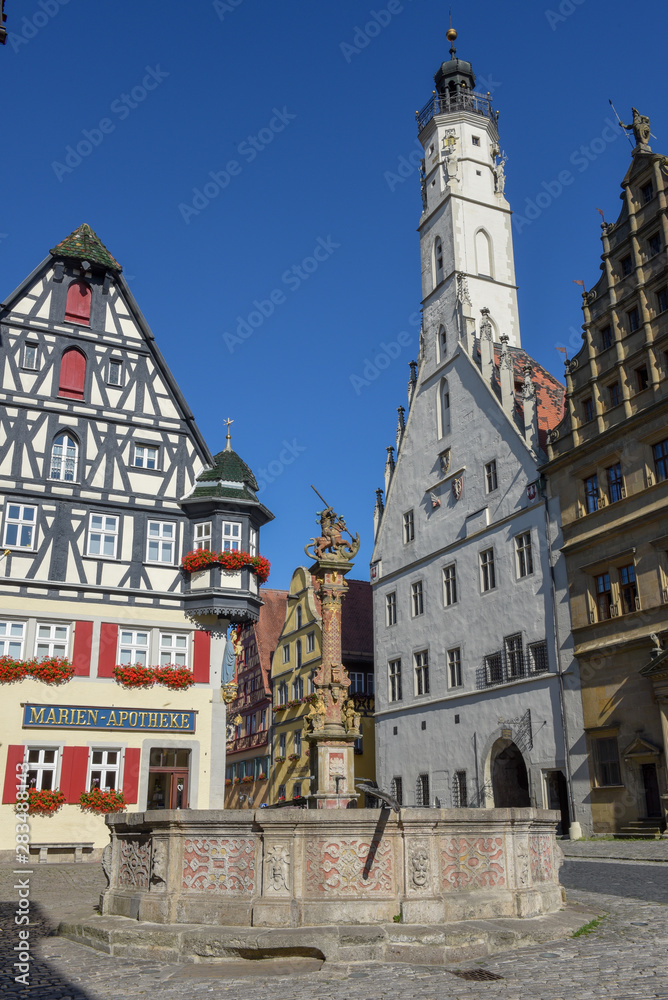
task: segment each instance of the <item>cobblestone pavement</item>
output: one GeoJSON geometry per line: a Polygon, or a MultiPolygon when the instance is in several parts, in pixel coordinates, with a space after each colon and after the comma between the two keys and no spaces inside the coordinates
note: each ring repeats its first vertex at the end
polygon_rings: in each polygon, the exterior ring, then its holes
{"type": "Polygon", "coordinates": [[[640,862],[608,860],[604,861],[574,860],[565,860],[560,872],[560,880],[567,889],[575,889],[599,893],[603,892],[626,898],[641,898],[649,901],[668,904],[668,865],[648,864],[640,862]]]}
{"type": "Polygon", "coordinates": [[[38,1000],[154,1000],[191,1000],[195,996],[255,1000],[259,988],[264,1000],[385,1000],[408,992],[412,1000],[487,998],[498,1000],[668,1000],[668,973],[665,957],[668,946],[668,907],[652,901],[666,886],[647,882],[648,871],[655,872],[657,866],[644,864],[591,864],[577,860],[564,865],[565,879],[585,885],[590,883],[616,895],[571,888],[568,897],[607,914],[591,934],[496,955],[483,961],[463,963],[461,970],[484,969],[502,978],[487,981],[467,981],[441,968],[403,965],[353,964],[324,964],[317,972],[288,961],[289,975],[269,975],[253,963],[249,974],[219,965],[179,966],[115,959],[50,934],[56,920],[78,910],[88,900],[93,907],[103,882],[98,865],[38,865],[31,876],[31,946],[34,950],[29,989],[15,983],[11,967],[18,929],[13,922],[17,893],[12,887],[19,877],[4,868],[0,872],[0,915],[4,932],[0,942],[5,976],[0,985],[1,1000],[34,997],[38,1000]],[[616,894],[633,883],[648,899],[630,899],[616,894]]]}
{"type": "Polygon", "coordinates": [[[583,840],[575,841],[563,840],[559,842],[564,854],[568,858],[614,859],[639,860],[657,862],[668,862],[668,838],[653,840],[583,840]]]}

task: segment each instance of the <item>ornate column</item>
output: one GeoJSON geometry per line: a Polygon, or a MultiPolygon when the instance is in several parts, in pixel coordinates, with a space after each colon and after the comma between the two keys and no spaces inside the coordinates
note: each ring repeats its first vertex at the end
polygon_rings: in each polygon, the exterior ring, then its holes
{"type": "Polygon", "coordinates": [[[315,559],[310,572],[319,581],[318,595],[321,601],[322,625],[322,649],[321,662],[314,676],[315,693],[311,697],[311,703],[304,725],[304,738],[310,743],[310,766],[311,786],[308,804],[312,808],[349,808],[356,802],[357,796],[354,784],[354,742],[360,735],[359,718],[352,700],[347,698],[350,680],[342,663],[342,603],[348,588],[345,577],[353,567],[352,559],[359,551],[359,535],[351,536],[343,519],[329,507],[319,513],[321,535],[305,548],[306,554],[315,559]],[[349,535],[350,541],[344,539],[344,533],[349,535]]]}

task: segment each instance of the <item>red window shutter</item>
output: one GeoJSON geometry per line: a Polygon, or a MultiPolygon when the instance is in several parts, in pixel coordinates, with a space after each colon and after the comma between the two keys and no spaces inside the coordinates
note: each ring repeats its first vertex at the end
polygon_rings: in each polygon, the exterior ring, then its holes
{"type": "Polygon", "coordinates": [[[69,348],[62,355],[61,362],[58,394],[68,398],[83,399],[84,395],[86,364],[86,356],[76,348],[69,348]]]}
{"type": "Polygon", "coordinates": [[[113,671],[117,661],[117,651],[118,625],[114,623],[102,623],[100,633],[100,644],[97,675],[99,677],[113,677],[113,671]]]}
{"type": "Polygon", "coordinates": [[[124,762],[123,791],[127,803],[132,804],[137,802],[138,798],[138,790],[141,750],[138,748],[126,748],[124,762]]]}
{"type": "Polygon", "coordinates": [[[64,747],[61,768],[60,789],[65,795],[67,803],[78,803],[81,793],[86,790],[86,781],[89,757],[89,747],[64,747]]]}
{"type": "Polygon", "coordinates": [[[16,799],[17,785],[20,784],[20,778],[21,772],[17,770],[17,765],[23,762],[26,748],[22,745],[8,745],[8,750],[4,784],[2,802],[4,804],[16,803],[16,799]]]}
{"type": "Polygon", "coordinates": [[[90,287],[83,281],[76,281],[69,285],[67,296],[65,315],[65,319],[80,325],[90,325],[91,293],[90,287]]]}
{"type": "Polygon", "coordinates": [[[90,672],[93,622],[79,621],[75,623],[73,657],[73,663],[76,676],[89,676],[90,672]]]}
{"type": "Polygon", "coordinates": [[[211,638],[210,633],[197,630],[194,635],[193,674],[196,683],[209,683],[210,675],[210,650],[211,638]]]}

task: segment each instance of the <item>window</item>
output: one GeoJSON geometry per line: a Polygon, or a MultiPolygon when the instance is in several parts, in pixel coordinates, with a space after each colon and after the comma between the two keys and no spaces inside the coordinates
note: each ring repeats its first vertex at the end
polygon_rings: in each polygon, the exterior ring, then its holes
{"type": "Polygon", "coordinates": [[[102,556],[110,558],[116,558],[117,554],[118,529],[119,517],[99,514],[91,514],[89,520],[88,544],[87,555],[92,556],[102,556]]]}
{"type": "Polygon", "coordinates": [[[621,785],[621,777],[617,742],[616,738],[598,738],[593,741],[594,749],[596,779],[599,786],[608,786],[621,785]]]}
{"type": "Polygon", "coordinates": [[[35,647],[35,657],[39,659],[46,658],[67,656],[69,645],[69,625],[38,623],[35,647]]]}
{"type": "Polygon", "coordinates": [[[278,787],[278,801],[285,800],[286,796],[286,785],[281,783],[278,787]]]}
{"type": "Polygon", "coordinates": [[[4,539],[4,547],[31,549],[34,548],[36,516],[37,507],[9,503],[6,508],[4,539]]]}
{"type": "Polygon", "coordinates": [[[440,415],[440,423],[439,432],[442,437],[446,435],[450,432],[450,401],[448,380],[444,378],[441,380],[439,397],[440,415]]]}
{"type": "Polygon", "coordinates": [[[412,606],[412,611],[413,617],[415,617],[423,614],[424,609],[423,598],[423,586],[421,581],[411,584],[412,606]]]}
{"type": "Polygon", "coordinates": [[[631,613],[637,610],[638,602],[638,596],[634,564],[619,568],[619,575],[621,595],[622,613],[627,614],[631,613]]]}
{"type": "Polygon", "coordinates": [[[279,734],[279,756],[284,757],[286,756],[287,733],[283,732],[284,733],[279,734]]]}
{"type": "Polygon", "coordinates": [[[159,446],[140,444],[134,444],[133,466],[139,468],[155,470],[158,469],[159,451],[159,446]]]}
{"type": "Polygon", "coordinates": [[[655,470],[657,482],[665,481],[668,477],[668,438],[653,446],[653,451],[655,470]]]}
{"type": "Polygon", "coordinates": [[[374,673],[367,673],[366,678],[366,694],[374,694],[374,673]]]}
{"type": "Polygon", "coordinates": [[[588,397],[582,401],[583,413],[583,422],[589,422],[593,420],[595,414],[593,401],[593,397],[588,397]]]}
{"type": "Polygon", "coordinates": [[[472,136],[472,144],[475,146],[480,146],[480,138],[477,136],[472,136]]]}
{"type": "Polygon", "coordinates": [[[478,230],[475,235],[475,248],[477,271],[478,275],[488,276],[492,277],[492,263],[493,257],[491,240],[488,234],[483,230],[478,230]]]}
{"type": "Polygon", "coordinates": [[[617,381],[608,385],[609,408],[612,408],[618,405],[621,401],[620,388],[620,383],[617,381]]]}
{"type": "Polygon", "coordinates": [[[628,323],[630,332],[634,332],[639,329],[640,323],[640,319],[638,307],[634,307],[627,312],[628,323]]]}
{"type": "Polygon", "coordinates": [[[401,777],[396,776],[392,778],[391,785],[391,793],[397,804],[401,806],[403,803],[403,782],[401,777]]]}
{"type": "Polygon", "coordinates": [[[78,348],[72,347],[64,351],[61,359],[58,396],[82,400],[84,396],[86,369],[86,357],[78,348]]]}
{"type": "Polygon", "coordinates": [[[258,552],[258,539],[259,537],[257,529],[250,527],[249,532],[249,554],[252,556],[257,556],[258,552]]]}
{"type": "Polygon", "coordinates": [[[513,635],[505,637],[504,640],[507,679],[510,680],[524,676],[523,647],[522,637],[521,632],[513,635]]]}
{"type": "Polygon", "coordinates": [[[660,253],[662,249],[662,240],[661,235],[658,231],[648,239],[648,244],[649,256],[652,257],[660,253]]]}
{"type": "Polygon", "coordinates": [[[299,678],[294,681],[292,686],[293,690],[293,700],[301,700],[303,697],[303,678],[299,678]]]}
{"type": "Polygon", "coordinates": [[[91,755],[90,774],[88,784],[89,789],[98,788],[104,791],[114,790],[120,788],[120,773],[121,753],[120,749],[93,749],[91,755]]]}
{"type": "Polygon", "coordinates": [[[496,588],[495,572],[494,553],[493,549],[488,549],[480,553],[481,585],[482,592],[487,592],[496,588]]]}
{"type": "Polygon", "coordinates": [[[609,573],[603,573],[595,576],[596,597],[598,621],[606,620],[611,617],[612,597],[609,573]]]}
{"type": "Polygon", "coordinates": [[[149,643],[149,635],[148,631],[121,630],[119,636],[119,663],[122,665],[138,664],[144,666],[148,665],[149,643]]]}
{"type": "Polygon", "coordinates": [[[39,358],[38,345],[29,343],[25,343],[23,350],[22,368],[29,370],[37,370],[39,367],[39,358]]]}
{"type": "Polygon", "coordinates": [[[418,775],[416,787],[416,805],[428,807],[430,803],[429,782],[429,778],[428,774],[424,773],[418,775]]]}
{"type": "Polygon", "coordinates": [[[123,383],[123,377],[122,360],[110,359],[107,371],[107,384],[111,386],[121,387],[123,383]]]}
{"type": "Polygon", "coordinates": [[[549,669],[547,649],[547,645],[546,641],[541,641],[535,643],[529,644],[528,648],[529,666],[530,670],[534,673],[544,672],[549,669]]]}
{"type": "Polygon", "coordinates": [[[28,766],[28,777],[27,781],[28,787],[38,790],[56,790],[56,775],[58,760],[58,748],[32,748],[28,747],[26,755],[28,766]]]}
{"type": "Polygon", "coordinates": [[[78,460],[78,443],[71,435],[64,433],[57,436],[54,440],[51,455],[50,473],[49,478],[53,480],[67,481],[71,482],[76,479],[78,460]]]}
{"type": "Polygon", "coordinates": [[[290,646],[287,642],[282,648],[282,663],[286,664],[290,662],[290,646]]]}
{"type": "Polygon", "coordinates": [[[397,659],[389,662],[388,670],[389,682],[389,701],[393,702],[402,701],[401,659],[397,659]]]}
{"type": "Polygon", "coordinates": [[[205,549],[210,551],[212,544],[212,522],[203,522],[194,525],[194,544],[195,550],[205,549]]]}
{"type": "Polygon", "coordinates": [[[148,520],[147,561],[164,563],[173,565],[174,559],[176,527],[174,523],[148,520]]]}
{"type": "Polygon", "coordinates": [[[415,695],[420,696],[429,694],[429,674],[428,651],[422,651],[414,654],[415,684],[415,695]]]}
{"type": "Polygon", "coordinates": [[[65,321],[73,322],[79,325],[90,325],[91,293],[91,287],[84,281],[82,280],[72,281],[68,288],[65,311],[65,321]]]}
{"type": "Polygon", "coordinates": [[[587,513],[596,512],[599,508],[599,499],[598,476],[595,474],[584,480],[585,500],[585,508],[587,513]]]}
{"type": "Polygon", "coordinates": [[[445,329],[442,325],[439,330],[437,343],[438,345],[438,355],[440,362],[445,359],[447,351],[447,334],[445,329]]]}
{"type": "Polygon", "coordinates": [[[23,656],[23,648],[25,633],[25,623],[4,620],[0,622],[0,656],[9,656],[16,659],[21,659],[23,656]]]}
{"type": "Polygon", "coordinates": [[[601,331],[601,349],[606,350],[612,346],[613,339],[612,334],[612,329],[611,325],[606,325],[601,331]]]}
{"type": "Polygon", "coordinates": [[[457,589],[456,568],[456,564],[451,564],[443,568],[444,606],[449,606],[457,603],[457,589]]]}
{"type": "Polygon", "coordinates": [[[386,625],[391,626],[397,624],[397,613],[396,592],[392,592],[386,595],[386,625]]]}
{"type": "Polygon", "coordinates": [[[297,605],[295,613],[295,628],[299,630],[302,626],[302,609],[301,605],[297,605]]]}
{"type": "Polygon", "coordinates": [[[434,283],[437,284],[443,280],[444,274],[443,255],[442,242],[440,237],[436,237],[434,245],[434,283]]]}
{"type": "Polygon", "coordinates": [[[302,733],[301,729],[298,729],[293,732],[293,743],[294,753],[301,756],[302,750],[302,733]]]}
{"type": "Polygon", "coordinates": [[[649,382],[649,375],[647,365],[643,365],[635,370],[637,392],[640,392],[648,388],[649,382]]]}
{"type": "Polygon", "coordinates": [[[237,522],[223,522],[223,551],[237,551],[240,549],[241,537],[241,524],[237,522]]]}
{"type": "Polygon", "coordinates": [[[349,695],[356,693],[365,693],[365,674],[362,672],[349,672],[349,677],[351,682],[348,691],[349,695]]]}
{"type": "Polygon", "coordinates": [[[301,798],[302,794],[302,782],[293,782],[293,799],[297,798],[301,798]]]}
{"type": "Polygon", "coordinates": [[[653,183],[651,181],[641,187],[641,194],[642,202],[645,204],[649,203],[652,199],[654,195],[653,183]]]}
{"type": "Polygon", "coordinates": [[[296,668],[300,668],[302,665],[302,642],[298,639],[295,644],[295,664],[296,668]]]}
{"type": "Polygon", "coordinates": [[[314,652],[315,648],[315,632],[309,632],[306,637],[306,652],[310,653],[314,652]]]}
{"type": "Polygon", "coordinates": [[[188,635],[179,633],[160,633],[160,666],[173,665],[181,667],[188,667],[188,635]]]}
{"type": "Polygon", "coordinates": [[[658,312],[661,313],[668,310],[668,288],[664,287],[657,292],[657,302],[658,312]]]}
{"type": "Polygon", "coordinates": [[[503,682],[502,660],[502,656],[500,652],[486,655],[484,662],[486,683],[489,685],[499,684],[503,682]]]}
{"type": "Polygon", "coordinates": [[[498,486],[496,462],[497,461],[493,460],[485,465],[485,472],[486,492],[490,493],[496,490],[498,486]]]}
{"type": "Polygon", "coordinates": [[[413,509],[403,514],[403,531],[404,543],[408,543],[414,540],[414,516],[413,509]]]}
{"type": "Polygon", "coordinates": [[[284,681],[279,684],[278,689],[278,703],[281,705],[286,705],[288,700],[288,683],[284,681]]]}
{"type": "Polygon", "coordinates": [[[622,477],[621,464],[618,462],[606,469],[606,473],[608,489],[608,498],[610,503],[616,502],[622,499],[624,495],[623,479],[622,477]]]}
{"type": "Polygon", "coordinates": [[[466,808],[468,805],[466,777],[466,771],[459,770],[454,772],[453,781],[453,808],[466,808]]]}
{"type": "Polygon", "coordinates": [[[462,686],[461,653],[460,648],[454,648],[447,651],[448,663],[448,684],[450,688],[457,688],[462,686]]]}
{"type": "Polygon", "coordinates": [[[631,255],[628,255],[621,259],[621,263],[622,276],[627,276],[632,273],[633,267],[633,263],[631,255]]]}
{"type": "Polygon", "coordinates": [[[531,534],[529,530],[515,537],[517,569],[518,577],[523,578],[533,573],[533,564],[531,534]]]}

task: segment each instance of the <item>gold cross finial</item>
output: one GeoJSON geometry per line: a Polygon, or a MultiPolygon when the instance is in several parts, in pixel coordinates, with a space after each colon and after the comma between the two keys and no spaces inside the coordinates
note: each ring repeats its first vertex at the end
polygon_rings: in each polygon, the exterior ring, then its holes
{"type": "Polygon", "coordinates": [[[225,451],[231,451],[231,441],[230,426],[234,421],[228,418],[223,421],[227,426],[227,431],[225,451]]]}

